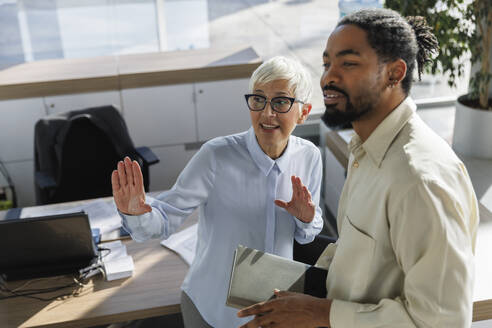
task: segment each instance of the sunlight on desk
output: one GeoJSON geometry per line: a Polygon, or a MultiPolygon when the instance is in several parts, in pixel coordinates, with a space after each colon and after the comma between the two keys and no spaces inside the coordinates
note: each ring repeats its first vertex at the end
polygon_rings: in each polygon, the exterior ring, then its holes
{"type": "Polygon", "coordinates": [[[47,303],[24,298],[16,298],[0,302],[0,318],[7,318],[7,327],[34,327],[38,326],[49,327],[85,327],[176,313],[180,311],[180,287],[188,269],[186,263],[174,253],[166,249],[159,244],[160,240],[152,240],[141,244],[127,239],[125,242],[129,253],[135,261],[135,268],[134,275],[130,278],[108,282],[99,277],[95,279],[87,286],[79,297],[70,297],[66,299],[47,303]]]}

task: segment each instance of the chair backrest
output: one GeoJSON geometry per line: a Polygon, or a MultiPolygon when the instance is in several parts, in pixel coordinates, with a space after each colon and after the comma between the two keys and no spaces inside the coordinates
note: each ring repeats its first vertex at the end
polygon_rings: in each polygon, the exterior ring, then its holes
{"type": "Polygon", "coordinates": [[[139,160],[124,121],[118,110],[111,106],[100,107],[74,111],[44,118],[36,124],[35,135],[35,170],[43,172],[53,177],[56,183],[55,187],[49,190],[45,190],[36,185],[36,200],[38,204],[44,204],[109,196],[112,194],[110,177],[118,162],[125,156],[139,160]]]}
{"type": "Polygon", "coordinates": [[[91,122],[89,118],[85,116],[80,116],[72,120],[61,146],[60,157],[60,166],[58,172],[57,182],[58,186],[52,200],[58,202],[79,199],[85,199],[108,196],[111,195],[111,185],[110,178],[111,172],[115,169],[118,162],[121,158],[118,154],[113,144],[107,134],[91,122]]]}

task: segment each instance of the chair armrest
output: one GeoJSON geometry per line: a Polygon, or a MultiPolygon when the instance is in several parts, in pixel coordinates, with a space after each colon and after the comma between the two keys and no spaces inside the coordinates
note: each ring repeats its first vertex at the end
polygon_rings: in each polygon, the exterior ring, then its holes
{"type": "Polygon", "coordinates": [[[135,149],[137,153],[147,165],[150,165],[155,164],[159,162],[159,158],[155,155],[149,147],[144,147],[138,147],[135,149]]]}
{"type": "Polygon", "coordinates": [[[57,184],[54,178],[50,175],[44,172],[39,171],[35,172],[35,180],[37,185],[42,189],[49,189],[54,188],[58,185],[57,184]]]}

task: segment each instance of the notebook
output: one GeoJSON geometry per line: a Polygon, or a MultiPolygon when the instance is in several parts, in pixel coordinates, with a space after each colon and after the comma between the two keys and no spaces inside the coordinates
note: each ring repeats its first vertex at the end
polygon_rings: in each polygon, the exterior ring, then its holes
{"type": "Polygon", "coordinates": [[[327,270],[319,268],[271,254],[239,245],[235,251],[227,298],[226,305],[237,308],[242,308],[254,304],[268,300],[274,297],[274,289],[284,290],[312,295],[318,297],[326,297],[326,284],[327,270]]]}
{"type": "Polygon", "coordinates": [[[96,259],[98,254],[93,240],[88,217],[84,212],[67,214],[0,221],[0,274],[6,280],[15,280],[76,273],[80,269],[89,265],[96,259]]]}

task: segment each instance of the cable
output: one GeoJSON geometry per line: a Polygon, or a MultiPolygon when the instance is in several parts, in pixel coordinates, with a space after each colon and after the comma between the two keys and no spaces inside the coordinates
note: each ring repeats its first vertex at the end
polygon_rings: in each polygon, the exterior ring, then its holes
{"type": "Polygon", "coordinates": [[[109,255],[109,253],[110,255],[112,250],[109,248],[98,247],[98,251],[102,252],[103,251],[108,251],[108,253],[104,255],[99,254],[101,255],[99,255],[99,259],[102,260],[102,258],[103,258],[109,255]]]}
{"type": "Polygon", "coordinates": [[[30,280],[26,282],[22,285],[12,290],[13,291],[15,292],[18,291],[34,282],[39,281],[45,279],[43,278],[40,278],[36,279],[30,280]]]}
{"type": "Polygon", "coordinates": [[[10,187],[11,185],[12,187],[13,183],[7,170],[5,166],[1,160],[0,161],[0,171],[6,180],[10,187]]]}
{"type": "Polygon", "coordinates": [[[47,298],[40,297],[36,295],[55,292],[67,288],[76,287],[82,288],[87,285],[81,282],[98,274],[101,273],[104,279],[107,277],[102,266],[102,259],[111,253],[111,249],[102,247],[97,249],[100,253],[96,262],[89,266],[80,270],[79,271],[79,278],[73,277],[73,282],[69,284],[54,287],[25,289],[24,288],[35,282],[48,279],[46,278],[41,278],[30,280],[18,287],[12,290],[8,288],[4,279],[0,275],[0,291],[9,294],[8,296],[0,296],[0,300],[2,300],[19,297],[24,297],[31,298],[42,301],[50,301],[69,296],[78,296],[80,290],[76,289],[68,293],[65,293],[47,298]],[[108,251],[107,254],[102,255],[102,251],[108,251]]]}
{"type": "Polygon", "coordinates": [[[0,172],[4,177],[6,180],[8,184],[8,187],[11,189],[12,193],[12,201],[14,209],[16,206],[17,208],[17,198],[15,188],[12,180],[5,166],[1,160],[0,161],[0,172]]]}
{"type": "Polygon", "coordinates": [[[7,171],[2,161],[0,159],[0,173],[2,173],[2,174],[5,178],[10,185],[11,183],[10,176],[9,176],[7,171]]]}
{"type": "Polygon", "coordinates": [[[0,300],[8,299],[12,298],[21,297],[31,298],[42,301],[50,301],[58,299],[64,297],[68,296],[72,296],[77,297],[80,293],[80,289],[86,286],[74,277],[72,283],[60,286],[46,288],[34,289],[18,290],[36,281],[43,280],[47,278],[43,278],[32,280],[27,282],[21,286],[13,290],[9,289],[4,282],[0,280],[0,292],[11,294],[7,296],[0,297],[0,300]],[[70,288],[72,287],[78,287],[78,288],[66,293],[61,294],[51,297],[45,298],[34,295],[36,295],[55,292],[66,288],[70,288]]]}

